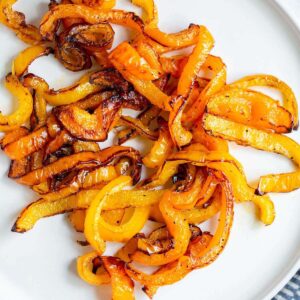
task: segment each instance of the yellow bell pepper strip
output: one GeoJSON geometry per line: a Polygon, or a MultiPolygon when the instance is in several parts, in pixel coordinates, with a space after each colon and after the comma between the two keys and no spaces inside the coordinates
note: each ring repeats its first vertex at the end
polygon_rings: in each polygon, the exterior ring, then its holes
{"type": "Polygon", "coordinates": [[[135,300],[134,293],[134,284],[130,277],[129,277],[125,271],[125,263],[118,258],[114,257],[107,257],[103,256],[102,259],[104,265],[107,271],[111,276],[112,294],[112,300],[135,300]]]}
{"type": "Polygon", "coordinates": [[[98,222],[99,233],[105,241],[124,242],[128,241],[130,239],[135,235],[143,228],[145,224],[148,219],[150,208],[147,206],[143,207],[134,208],[129,220],[119,225],[108,224],[101,215],[98,222]]]}
{"type": "Polygon", "coordinates": [[[202,207],[196,207],[189,209],[181,211],[187,221],[188,220],[189,224],[199,224],[204,222],[208,220],[217,214],[220,211],[221,203],[217,193],[211,196],[210,202],[211,202],[208,206],[202,207]]]}
{"type": "Polygon", "coordinates": [[[221,58],[215,56],[209,55],[206,60],[202,67],[202,69],[213,72],[213,77],[201,92],[199,96],[188,108],[184,116],[183,121],[192,124],[203,115],[209,98],[218,92],[223,88],[226,83],[227,72],[226,71],[226,66],[223,62],[221,58]]]}
{"type": "Polygon", "coordinates": [[[121,116],[120,120],[118,122],[118,126],[125,126],[133,129],[137,132],[136,133],[149,139],[152,140],[156,141],[158,137],[158,136],[157,132],[153,131],[147,126],[143,124],[141,120],[128,116],[121,116]]]}
{"type": "Polygon", "coordinates": [[[202,189],[202,187],[204,180],[204,176],[202,170],[198,170],[196,174],[195,179],[192,185],[187,191],[179,192],[175,191],[172,196],[172,201],[174,208],[179,209],[190,209],[194,207],[199,198],[199,195],[202,189]]]}
{"type": "Polygon", "coordinates": [[[223,139],[212,136],[206,133],[203,127],[201,120],[199,119],[194,126],[193,131],[192,129],[193,134],[193,138],[192,142],[196,143],[200,143],[204,145],[207,149],[211,151],[215,151],[228,152],[229,150],[227,141],[223,139]]]}
{"type": "Polygon", "coordinates": [[[89,284],[97,286],[105,284],[110,284],[111,280],[109,273],[107,272],[105,268],[101,268],[101,273],[99,272],[98,271],[95,275],[93,272],[93,261],[96,259],[100,259],[102,263],[102,261],[97,252],[91,252],[77,258],[77,270],[79,277],[89,284]]]}
{"type": "Polygon", "coordinates": [[[239,162],[232,157],[229,153],[225,152],[213,151],[209,152],[193,151],[181,151],[170,155],[166,161],[159,169],[156,174],[145,180],[142,185],[144,189],[149,189],[153,188],[157,186],[164,185],[177,171],[178,165],[186,163],[190,163],[196,166],[207,166],[208,163],[217,161],[222,162],[230,162],[236,165],[242,171],[242,167],[239,162]]]}
{"type": "Polygon", "coordinates": [[[286,110],[290,112],[293,118],[294,129],[297,129],[299,121],[298,118],[298,106],[296,98],[291,88],[284,82],[274,76],[270,75],[260,74],[249,76],[244,77],[237,81],[231,84],[230,86],[238,88],[246,89],[252,87],[256,87],[258,86],[274,88],[278,90],[282,93],[283,97],[283,105],[286,110]]]}
{"type": "Polygon", "coordinates": [[[210,115],[206,115],[203,120],[205,129],[215,135],[224,137],[225,138],[236,142],[243,145],[248,145],[261,150],[277,153],[283,155],[292,160],[297,164],[298,170],[294,172],[274,175],[268,175],[261,177],[258,188],[259,193],[270,192],[288,192],[296,189],[300,187],[300,173],[299,169],[300,163],[300,145],[288,137],[274,133],[270,133],[253,128],[227,120],[210,115]]]}
{"type": "Polygon", "coordinates": [[[146,236],[142,233],[139,233],[133,237],[128,241],[127,241],[125,245],[116,252],[115,256],[119,258],[125,262],[130,262],[131,260],[130,256],[137,250],[138,239],[143,238],[146,236]]]}
{"type": "MultiPolygon", "coordinates": [[[[272,224],[275,218],[275,212],[274,205],[270,198],[267,195],[263,196],[259,196],[255,194],[255,190],[248,185],[245,176],[232,164],[224,162],[218,163],[208,163],[207,167],[218,171],[222,173],[230,181],[235,200],[235,201],[240,202],[250,201],[254,203],[259,209],[260,216],[259,217],[262,222],[266,225],[272,224]]],[[[217,175],[214,173],[215,177],[217,175]]]]}
{"type": "Polygon", "coordinates": [[[33,101],[32,96],[28,88],[24,87],[16,76],[11,74],[8,74],[5,79],[5,85],[12,95],[18,99],[19,105],[15,112],[9,115],[3,115],[0,111],[0,122],[1,130],[4,131],[9,130],[18,126],[22,126],[30,117],[33,110],[33,101]]]}
{"type": "Polygon", "coordinates": [[[14,11],[12,7],[18,0],[1,0],[0,5],[0,22],[2,23],[14,31],[19,38],[26,43],[35,44],[41,41],[42,39],[38,29],[34,26],[26,23],[24,14],[18,11],[14,11]]]}
{"type": "Polygon", "coordinates": [[[18,56],[13,60],[12,65],[12,74],[18,77],[22,76],[26,72],[27,72],[28,68],[33,61],[39,57],[44,56],[46,56],[51,53],[52,49],[49,47],[45,47],[41,45],[36,45],[27,48],[18,54],[18,56]]]}
{"type": "Polygon", "coordinates": [[[144,14],[143,19],[145,23],[146,27],[151,28],[156,28],[158,25],[158,14],[156,6],[153,0],[132,0],[132,3],[137,6],[141,7],[144,11],[144,14]]]}
{"type": "Polygon", "coordinates": [[[173,238],[174,246],[172,249],[162,254],[146,254],[138,250],[132,255],[132,259],[137,262],[148,265],[159,265],[168,263],[173,261],[177,259],[184,254],[187,248],[191,234],[189,228],[188,222],[184,218],[184,217],[180,211],[175,209],[172,204],[172,191],[167,191],[163,196],[160,202],[159,206],[169,231],[173,238]]]}
{"type": "MultiPolygon", "coordinates": [[[[40,199],[32,203],[22,210],[13,228],[13,231],[20,232],[25,232],[33,228],[33,227],[39,219],[77,210],[83,210],[87,209],[103,187],[94,187],[89,190],[83,190],[73,195],[60,199],[52,200],[40,199]]],[[[103,202],[103,211],[107,211],[132,207],[143,207],[152,205],[158,203],[165,191],[161,190],[146,191],[140,190],[126,190],[107,195],[108,202],[103,202]]],[[[131,214],[129,218],[133,215],[131,214]]]]}
{"type": "Polygon", "coordinates": [[[159,136],[157,141],[155,141],[149,153],[143,158],[143,162],[146,167],[151,168],[157,168],[161,166],[167,158],[172,152],[173,143],[171,138],[167,124],[165,122],[161,122],[160,125],[159,136]]]}
{"type": "Polygon", "coordinates": [[[210,97],[207,106],[207,112],[211,114],[223,117],[242,124],[265,130],[273,130],[278,133],[283,133],[290,132],[293,127],[293,119],[291,114],[283,107],[278,104],[280,103],[263,94],[256,91],[238,89],[238,88],[230,87],[232,88],[226,88],[221,92],[210,97]]]}
{"type": "Polygon", "coordinates": [[[68,218],[74,229],[78,232],[84,233],[84,223],[86,214],[86,210],[75,210],[69,214],[68,218]]]}
{"type": "Polygon", "coordinates": [[[18,179],[19,183],[27,185],[36,185],[47,180],[47,179],[52,178],[56,175],[61,173],[67,170],[78,170],[92,168],[99,166],[104,166],[108,164],[117,158],[124,157],[129,157],[132,161],[133,166],[132,175],[134,182],[138,182],[140,175],[140,171],[141,167],[140,160],[140,153],[133,149],[134,148],[119,146],[114,146],[105,149],[98,152],[83,152],[71,155],[70,156],[61,158],[54,162],[44,167],[30,172],[24,176],[18,179]]]}
{"type": "Polygon", "coordinates": [[[62,3],[66,3],[83,4],[92,7],[97,7],[105,10],[109,10],[113,9],[116,4],[116,0],[72,0],[72,2],[64,1],[62,1],[62,3]]]}
{"type": "Polygon", "coordinates": [[[63,4],[54,7],[44,15],[41,21],[40,28],[40,32],[43,37],[49,40],[53,40],[56,23],[61,19],[70,18],[79,18],[83,19],[87,23],[92,24],[96,24],[100,23],[107,22],[128,27],[133,29],[139,32],[142,32],[144,25],[142,20],[138,16],[131,12],[127,12],[119,10],[104,10],[100,8],[90,7],[83,5],[67,4],[63,4]]]}
{"type": "Polygon", "coordinates": [[[103,209],[103,205],[106,201],[107,194],[113,193],[120,190],[124,187],[129,185],[131,182],[131,178],[127,176],[120,176],[109,183],[100,191],[90,205],[87,211],[85,222],[85,226],[84,233],[87,240],[94,249],[100,254],[104,252],[106,247],[105,242],[101,235],[100,231],[101,213],[103,209]]]}
{"type": "Polygon", "coordinates": [[[31,154],[44,147],[49,140],[49,136],[47,130],[48,129],[44,126],[32,132],[27,135],[20,138],[14,142],[11,143],[7,145],[3,148],[4,152],[12,159],[20,160],[21,159],[31,154]]]}
{"type": "MultiPolygon", "coordinates": [[[[147,286],[149,285],[154,286],[159,286],[171,284],[183,278],[191,269],[200,268],[206,266],[213,262],[223,250],[228,240],[233,220],[233,199],[229,184],[230,183],[224,181],[221,196],[221,210],[218,227],[213,237],[208,239],[208,244],[205,243],[205,247],[198,247],[194,249],[189,248],[186,254],[182,256],[175,262],[168,266],[163,270],[150,275],[144,273],[138,270],[130,263],[126,265],[126,271],[131,278],[147,286]]],[[[201,239],[200,235],[199,239],[201,239]]]]}
{"type": "Polygon", "coordinates": [[[198,200],[196,204],[196,206],[200,206],[206,203],[211,197],[214,193],[217,186],[217,183],[213,175],[208,175],[204,184],[203,185],[201,190],[198,196],[198,200]]]}
{"type": "Polygon", "coordinates": [[[87,96],[97,92],[103,88],[101,86],[89,82],[90,73],[88,73],[82,77],[82,78],[72,85],[68,87],[62,89],[56,90],[49,90],[44,92],[43,95],[45,99],[50,105],[57,106],[70,104],[79,101],[87,96]]]}

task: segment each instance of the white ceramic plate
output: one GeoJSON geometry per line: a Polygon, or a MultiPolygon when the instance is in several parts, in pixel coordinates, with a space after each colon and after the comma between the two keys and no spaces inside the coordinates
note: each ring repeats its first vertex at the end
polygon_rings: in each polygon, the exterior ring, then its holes
{"type": "MultiPolygon", "coordinates": [[[[277,214],[275,223],[267,228],[258,222],[252,204],[236,205],[234,224],[228,245],[224,252],[216,262],[207,268],[193,272],[177,284],[159,289],[156,299],[223,300],[251,300],[270,299],[299,267],[300,231],[300,191],[288,194],[272,195],[276,206],[277,214]]],[[[0,283],[1,299],[6,300],[54,300],[70,299],[77,300],[110,299],[110,287],[97,288],[89,286],[79,279],[75,270],[75,258],[88,250],[77,245],[75,241],[83,237],[74,233],[62,215],[40,221],[33,230],[23,235],[9,232],[19,211],[35,197],[29,190],[6,178],[9,162],[5,155],[0,153],[0,283]]],[[[259,0],[171,0],[157,0],[160,16],[160,27],[167,31],[176,31],[186,27],[190,22],[205,24],[212,32],[216,41],[214,54],[222,56],[228,67],[228,79],[231,81],[247,74],[258,73],[268,73],[276,75],[291,85],[297,95],[300,95],[300,60],[299,51],[300,41],[294,25],[275,8],[273,1],[259,0]]],[[[260,175],[272,172],[280,172],[292,170],[293,166],[285,159],[279,156],[232,145],[232,152],[244,165],[249,181],[253,184],[260,175]]],[[[67,85],[80,76],[63,70],[52,57],[40,59],[31,67],[31,71],[47,78],[52,86],[56,88],[67,85]]],[[[16,39],[13,33],[1,26],[0,31],[0,45],[1,79],[10,69],[10,61],[25,45],[16,39]]],[[[34,0],[20,0],[16,6],[28,15],[30,20],[37,22],[39,15],[46,10],[46,1],[34,0]]],[[[5,113],[12,109],[10,105],[11,98],[1,85],[0,92],[0,107],[5,113]]],[[[122,7],[129,7],[128,1],[117,0],[122,7]]],[[[137,299],[147,299],[142,293],[138,292],[137,299]]],[[[292,137],[300,142],[299,133],[294,133],[292,137]]],[[[284,0],[285,4],[292,4],[298,1],[284,0]]],[[[124,30],[117,36],[124,39],[124,30]]]]}

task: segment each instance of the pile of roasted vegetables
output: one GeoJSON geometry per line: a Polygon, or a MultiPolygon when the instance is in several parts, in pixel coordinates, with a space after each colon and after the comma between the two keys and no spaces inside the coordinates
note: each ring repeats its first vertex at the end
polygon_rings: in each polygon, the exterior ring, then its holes
{"type": "Polygon", "coordinates": [[[0,0],[0,21],[15,31],[19,38],[30,45],[13,60],[11,73],[5,77],[5,85],[18,101],[18,108],[10,115],[0,114],[0,129],[6,133],[1,141],[1,148],[12,161],[8,176],[21,184],[30,186],[40,198],[26,207],[20,214],[12,230],[23,233],[31,229],[40,218],[69,212],[69,220],[77,231],[84,232],[86,243],[95,250],[78,258],[77,265],[79,276],[92,285],[112,284],[114,299],[134,299],[134,281],[140,282],[149,297],[153,297],[159,287],[179,281],[191,271],[208,265],[214,261],[225,247],[232,226],[234,202],[251,201],[258,207],[260,221],[269,226],[275,218],[274,206],[266,192],[288,192],[300,187],[300,171],[262,176],[256,189],[248,185],[242,166],[228,151],[228,141],[284,155],[300,166],[300,146],[285,135],[298,127],[297,102],[292,91],[285,83],[270,75],[255,75],[246,77],[230,84],[226,84],[226,67],[221,58],[209,54],[215,42],[206,27],[192,24],[185,30],[170,34],[159,31],[157,10],[152,0],[131,0],[144,10],[143,19],[131,12],[114,9],[115,0],[63,0],[59,3],[52,1],[38,28],[26,23],[22,13],[13,10],[14,0],[0,0]],[[28,72],[28,68],[35,59],[50,54],[54,55],[66,69],[77,71],[94,68],[73,85],[59,90],[52,90],[44,79],[28,72]],[[133,30],[132,39],[112,49],[114,31],[110,24],[123,25],[133,30]],[[144,157],[132,147],[122,146],[125,142],[139,136],[154,142],[150,150],[144,157]],[[218,225],[214,234],[203,232],[197,225],[219,214],[218,225]],[[266,87],[280,91],[283,99],[281,103],[251,87],[266,87]],[[125,243],[114,256],[103,256],[107,241],[125,243]],[[101,150],[97,142],[105,141],[111,130],[116,131],[117,143],[101,150]],[[160,225],[148,235],[140,233],[148,219],[160,225]],[[147,274],[135,267],[134,262],[159,268],[152,274],[147,274]],[[172,51],[194,46],[191,54],[172,55],[172,51]],[[152,176],[140,181],[142,167],[152,169],[152,176]],[[124,108],[140,111],[137,118],[124,115],[124,108]]]}

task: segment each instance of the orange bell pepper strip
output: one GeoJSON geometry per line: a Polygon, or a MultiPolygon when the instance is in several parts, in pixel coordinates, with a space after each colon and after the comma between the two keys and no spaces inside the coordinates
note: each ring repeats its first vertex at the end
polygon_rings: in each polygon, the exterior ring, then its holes
{"type": "Polygon", "coordinates": [[[111,275],[112,295],[112,300],[135,300],[134,293],[134,284],[130,277],[129,277],[125,271],[125,263],[118,258],[114,257],[107,257],[103,256],[102,260],[107,271],[111,275]]]}
{"type": "Polygon", "coordinates": [[[142,80],[154,80],[159,78],[161,74],[160,74],[159,70],[154,69],[146,62],[142,60],[142,58],[133,46],[132,46],[127,42],[123,42],[116,47],[110,55],[110,59],[116,60],[122,62],[125,69],[133,75],[137,77],[142,80]]]}
{"type": "Polygon", "coordinates": [[[298,106],[297,101],[295,95],[290,87],[284,82],[274,76],[270,75],[260,74],[256,74],[258,75],[247,76],[231,84],[230,86],[238,88],[246,89],[250,87],[260,86],[274,88],[278,90],[282,93],[283,97],[283,105],[286,110],[290,112],[293,118],[294,130],[298,127],[299,120],[298,119],[298,106]]]}
{"type": "Polygon", "coordinates": [[[216,189],[217,185],[217,181],[215,179],[212,175],[208,175],[205,182],[202,187],[200,192],[198,196],[198,200],[197,201],[196,206],[200,206],[206,203],[211,197],[214,193],[216,189]]]}
{"type": "Polygon", "coordinates": [[[96,24],[106,22],[126,26],[135,30],[142,33],[144,25],[142,20],[138,16],[131,12],[127,12],[120,10],[106,10],[99,8],[93,7],[89,7],[84,5],[68,4],[62,4],[54,7],[44,15],[41,21],[40,28],[40,32],[43,37],[49,40],[53,40],[55,27],[58,20],[68,18],[79,18],[83,19],[87,23],[92,24],[96,24]]]}
{"type": "Polygon", "coordinates": [[[213,134],[236,142],[243,145],[248,145],[261,150],[278,153],[285,156],[294,161],[298,168],[295,172],[273,175],[268,175],[261,177],[258,188],[258,193],[271,192],[288,192],[300,188],[300,173],[299,169],[300,163],[300,147],[298,143],[288,137],[274,133],[270,133],[220,118],[210,115],[205,115],[204,120],[204,125],[205,129],[213,134]]]}
{"type": "Polygon", "coordinates": [[[99,285],[108,284],[112,281],[109,274],[104,267],[101,269],[102,273],[98,272],[98,270],[96,274],[93,273],[93,261],[98,258],[99,260],[99,256],[97,252],[91,252],[77,258],[77,271],[79,276],[86,282],[92,285],[99,286],[99,285]]]}
{"type": "Polygon", "coordinates": [[[183,120],[188,123],[192,124],[201,117],[204,112],[209,98],[216,93],[222,89],[226,83],[226,75],[227,77],[226,67],[221,58],[209,55],[206,60],[202,67],[202,69],[214,72],[212,78],[202,91],[199,96],[190,106],[187,110],[184,116],[183,120]]]}
{"type": "Polygon", "coordinates": [[[223,250],[228,240],[233,220],[233,198],[230,190],[230,186],[228,182],[224,182],[221,196],[221,211],[219,219],[219,223],[216,232],[212,238],[207,239],[208,243],[205,243],[205,247],[196,247],[198,248],[189,247],[186,254],[182,256],[175,262],[168,266],[164,267],[164,271],[159,271],[153,274],[149,275],[142,272],[133,267],[130,263],[126,265],[126,271],[131,278],[147,286],[159,286],[171,284],[181,279],[193,269],[203,267],[213,262],[223,250]]]}
{"type": "Polygon", "coordinates": [[[14,142],[23,137],[27,135],[28,135],[29,131],[26,127],[19,127],[13,131],[6,133],[0,141],[0,145],[3,150],[7,145],[8,145],[13,142],[14,142]]]}
{"type": "Polygon", "coordinates": [[[200,70],[202,66],[205,62],[210,52],[214,45],[214,40],[212,36],[205,26],[200,26],[198,38],[198,41],[191,55],[190,55],[186,64],[179,79],[177,91],[178,95],[185,97],[187,97],[193,83],[198,75],[200,70]]]}
{"type": "Polygon", "coordinates": [[[18,56],[13,60],[12,65],[12,74],[18,77],[22,76],[28,69],[28,68],[33,61],[39,57],[44,56],[50,54],[52,50],[50,47],[45,47],[40,45],[36,45],[27,48],[18,54],[18,56]]]}
{"type": "Polygon", "coordinates": [[[45,146],[46,144],[49,140],[49,136],[46,127],[40,127],[42,128],[36,130],[29,134],[18,139],[18,140],[7,145],[3,148],[4,152],[12,159],[14,159],[18,160],[23,158],[35,152],[45,146]]]}
{"type": "Polygon", "coordinates": [[[173,261],[177,259],[184,254],[187,248],[191,234],[189,228],[188,222],[184,218],[180,211],[173,208],[172,201],[172,192],[166,191],[164,195],[160,202],[159,206],[170,233],[173,237],[174,241],[174,248],[162,254],[146,254],[138,250],[131,256],[134,261],[144,264],[149,265],[159,265],[168,263],[173,261]]]}
{"type": "Polygon", "coordinates": [[[261,129],[266,130],[273,130],[278,133],[283,133],[290,132],[293,127],[293,120],[292,116],[284,107],[280,106],[278,102],[263,94],[256,91],[246,90],[229,87],[231,88],[226,88],[222,91],[212,96],[209,100],[207,106],[207,112],[219,116],[229,119],[233,121],[261,129]]]}
{"type": "Polygon", "coordinates": [[[86,210],[75,210],[68,215],[68,219],[72,225],[74,229],[78,232],[84,233],[84,223],[86,214],[86,210]]]}

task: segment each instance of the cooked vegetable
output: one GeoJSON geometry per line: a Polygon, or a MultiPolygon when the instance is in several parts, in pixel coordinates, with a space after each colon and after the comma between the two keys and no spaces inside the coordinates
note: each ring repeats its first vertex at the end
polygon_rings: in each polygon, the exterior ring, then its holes
{"type": "Polygon", "coordinates": [[[63,0],[59,3],[51,1],[48,12],[43,16],[39,28],[26,24],[24,15],[12,9],[17,0],[1,0],[0,5],[0,21],[12,29],[20,39],[30,44],[13,59],[11,73],[6,76],[5,85],[20,104],[13,113],[4,116],[0,111],[0,128],[5,134],[0,141],[1,148],[11,160],[8,177],[30,187],[39,197],[21,211],[11,231],[22,233],[30,231],[40,219],[66,213],[73,228],[86,236],[79,244],[93,248],[91,252],[77,258],[77,270],[80,277],[91,285],[111,284],[113,300],[134,299],[134,279],[143,285],[143,291],[152,299],[159,287],[177,282],[195,269],[204,267],[215,261],[226,245],[232,224],[234,203],[250,201],[257,207],[259,220],[266,225],[272,224],[275,218],[275,207],[267,192],[288,192],[300,187],[300,146],[284,134],[291,132],[298,127],[298,110],[296,98],[291,88],[285,83],[271,75],[252,75],[228,84],[226,66],[221,57],[211,55],[214,39],[206,26],[192,24],[187,28],[175,33],[165,33],[158,28],[158,10],[153,0],[131,0],[132,4],[140,7],[143,13],[142,18],[132,12],[115,9],[116,0],[63,0]],[[261,176],[256,190],[249,185],[241,164],[229,152],[229,141],[286,156],[296,163],[298,169],[294,172],[261,176]],[[74,72],[89,69],[75,84],[56,90],[52,89],[44,79],[27,71],[34,60],[51,53],[66,68],[74,72]],[[130,38],[115,46],[113,24],[128,27],[134,31],[130,38]],[[255,91],[253,87],[274,88],[282,94],[282,103],[261,92],[255,91]],[[103,256],[107,242],[125,243],[113,256],[103,256]],[[133,148],[120,145],[137,136],[142,136],[141,153],[133,148]],[[202,223],[213,220],[218,223],[215,233],[202,232],[202,223]],[[136,267],[136,263],[159,267],[151,274],[146,274],[136,267]],[[148,220],[157,223],[150,234],[141,233],[148,220]],[[118,139],[111,139],[108,149],[99,146],[98,142],[107,142],[108,136],[114,133],[118,139]],[[135,118],[127,109],[138,111],[135,118]],[[181,48],[182,54],[173,53],[181,48]]]}

